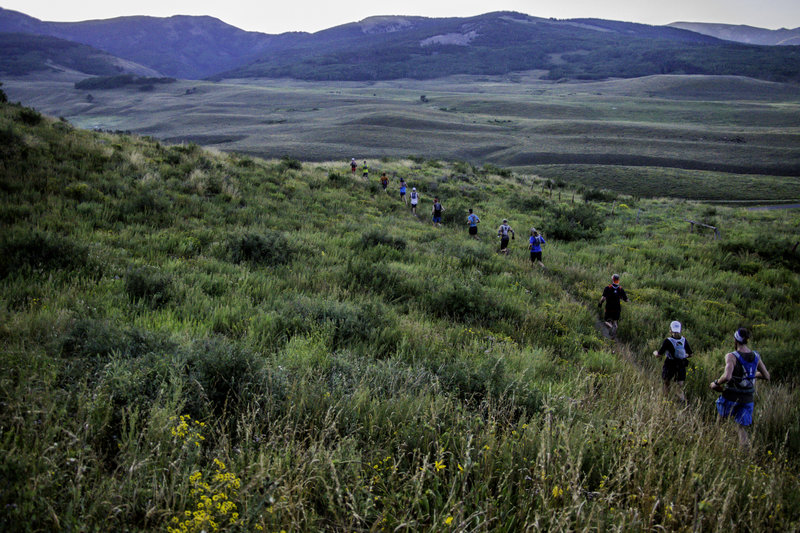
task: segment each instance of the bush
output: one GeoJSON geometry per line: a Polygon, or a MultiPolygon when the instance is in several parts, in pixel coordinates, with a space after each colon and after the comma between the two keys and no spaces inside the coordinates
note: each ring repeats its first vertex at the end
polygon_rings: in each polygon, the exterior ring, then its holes
{"type": "Polygon", "coordinates": [[[514,194],[509,198],[508,205],[512,208],[522,211],[529,211],[544,208],[548,203],[541,197],[534,194],[514,194]]]}
{"type": "Polygon", "coordinates": [[[486,174],[497,175],[503,177],[511,177],[513,172],[509,169],[503,168],[489,163],[485,163],[482,168],[482,173],[486,174]]]}
{"type": "Polygon", "coordinates": [[[331,185],[338,187],[345,186],[349,181],[348,177],[333,171],[328,172],[328,180],[331,185]]]}
{"type": "Polygon", "coordinates": [[[617,200],[617,195],[611,191],[591,188],[585,188],[580,191],[585,201],[610,202],[617,200]]]}
{"type": "Polygon", "coordinates": [[[231,261],[235,263],[248,262],[254,265],[274,266],[289,263],[292,253],[287,238],[281,233],[269,231],[263,234],[248,234],[230,237],[227,244],[231,261]]]}
{"type": "Polygon", "coordinates": [[[6,277],[11,273],[24,268],[37,268],[45,270],[66,270],[77,269],[88,265],[88,253],[87,249],[74,243],[69,239],[36,230],[31,233],[19,233],[12,235],[5,235],[0,242],[0,277],[6,277]]]}
{"type": "Polygon", "coordinates": [[[599,211],[594,207],[590,205],[579,205],[572,207],[563,207],[557,208],[554,212],[552,221],[548,223],[548,233],[552,238],[567,241],[571,241],[597,238],[604,228],[604,221],[599,211]]]}
{"type": "Polygon", "coordinates": [[[302,170],[302,164],[299,160],[286,156],[281,159],[279,166],[281,170],[302,170]]]}
{"type": "Polygon", "coordinates": [[[143,301],[155,308],[161,307],[168,302],[171,296],[170,292],[172,280],[169,275],[161,272],[157,269],[150,267],[140,267],[136,268],[129,268],[126,277],[125,291],[133,302],[143,301]]]}
{"type": "Polygon", "coordinates": [[[34,126],[38,124],[42,121],[42,115],[37,111],[30,108],[24,107],[20,109],[18,116],[18,120],[23,123],[30,126],[34,126]]]}
{"type": "Polygon", "coordinates": [[[401,251],[406,249],[407,244],[405,240],[399,237],[394,237],[378,230],[372,230],[361,235],[361,241],[363,248],[368,248],[380,245],[390,246],[391,247],[401,251]]]}
{"type": "MultiPolygon", "coordinates": [[[[733,255],[733,258],[723,257],[722,263],[727,267],[731,260],[736,263],[741,263],[740,257],[749,254],[754,254],[766,261],[778,265],[782,265],[797,273],[800,268],[800,246],[795,250],[797,240],[770,234],[772,235],[760,235],[756,237],[736,237],[720,242],[719,247],[722,252],[733,255]]],[[[737,268],[726,268],[732,270],[738,270],[737,268]]]]}
{"type": "Polygon", "coordinates": [[[215,412],[220,413],[227,407],[234,407],[238,404],[258,398],[263,375],[264,361],[252,353],[222,338],[213,338],[196,342],[187,350],[187,370],[189,379],[195,381],[202,387],[202,394],[210,403],[215,412]]]}

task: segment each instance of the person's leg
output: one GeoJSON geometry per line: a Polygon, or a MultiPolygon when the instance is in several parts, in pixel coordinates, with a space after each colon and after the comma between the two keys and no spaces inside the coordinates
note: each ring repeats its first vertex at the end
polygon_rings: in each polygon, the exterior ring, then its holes
{"type": "Polygon", "coordinates": [[[749,449],[749,436],[745,427],[740,425],[737,425],[740,447],[744,449],[749,449]]]}
{"type": "Polygon", "coordinates": [[[686,402],[684,387],[685,382],[683,381],[677,381],[678,391],[678,398],[681,402],[685,404],[686,402]]]}

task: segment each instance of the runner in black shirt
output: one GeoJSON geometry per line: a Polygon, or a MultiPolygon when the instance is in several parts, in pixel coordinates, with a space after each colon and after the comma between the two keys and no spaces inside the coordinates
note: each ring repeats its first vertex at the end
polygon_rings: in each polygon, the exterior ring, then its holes
{"type": "Polygon", "coordinates": [[[687,339],[681,335],[682,324],[678,321],[673,321],[670,325],[670,336],[664,340],[659,350],[652,352],[656,356],[666,356],[662,370],[662,377],[665,396],[668,395],[671,381],[675,381],[679,388],[678,396],[680,401],[685,404],[686,400],[684,392],[684,385],[686,377],[686,369],[688,365],[688,359],[693,353],[687,339]]]}
{"type": "Polygon", "coordinates": [[[613,274],[612,279],[612,284],[608,285],[604,290],[600,301],[597,306],[600,308],[605,300],[606,306],[604,317],[604,321],[609,330],[609,336],[614,339],[621,313],[621,301],[629,302],[627,296],[624,290],[619,283],[621,277],[617,274],[613,274]]]}

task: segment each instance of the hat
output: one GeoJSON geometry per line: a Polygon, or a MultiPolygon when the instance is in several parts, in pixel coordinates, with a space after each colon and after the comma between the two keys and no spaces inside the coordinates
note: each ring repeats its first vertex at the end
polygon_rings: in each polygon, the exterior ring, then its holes
{"type": "Polygon", "coordinates": [[[536,228],[534,227],[532,227],[531,230],[531,232],[536,233],[538,233],[536,228]]]}
{"type": "Polygon", "coordinates": [[[503,223],[507,223],[509,221],[507,219],[503,219],[503,223]]]}
{"type": "Polygon", "coordinates": [[[412,191],[416,191],[416,188],[414,187],[412,187],[412,191]]]}
{"type": "Polygon", "coordinates": [[[675,333],[680,333],[682,328],[681,322],[677,321],[672,321],[670,325],[670,330],[675,333]]]}
{"type": "Polygon", "coordinates": [[[612,276],[612,280],[616,280],[620,279],[620,276],[617,274],[613,274],[612,276]]]}

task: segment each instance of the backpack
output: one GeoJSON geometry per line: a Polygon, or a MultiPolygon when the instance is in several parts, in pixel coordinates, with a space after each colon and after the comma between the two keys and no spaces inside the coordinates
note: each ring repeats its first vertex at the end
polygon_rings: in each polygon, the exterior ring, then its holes
{"type": "Polygon", "coordinates": [[[510,229],[510,226],[505,224],[503,225],[501,225],[499,230],[499,234],[503,236],[507,236],[510,229]]]}
{"type": "Polygon", "coordinates": [[[685,349],[685,345],[686,341],[684,337],[682,337],[679,339],[675,339],[672,337],[668,337],[668,340],[672,343],[674,350],[674,356],[669,356],[669,358],[673,358],[679,360],[686,359],[687,355],[685,349]]]}
{"type": "Polygon", "coordinates": [[[751,390],[755,388],[756,374],[760,356],[757,351],[753,351],[754,357],[753,361],[749,363],[745,361],[741,354],[737,351],[732,352],[743,369],[743,377],[737,381],[734,377],[734,385],[737,390],[751,390]]]}

